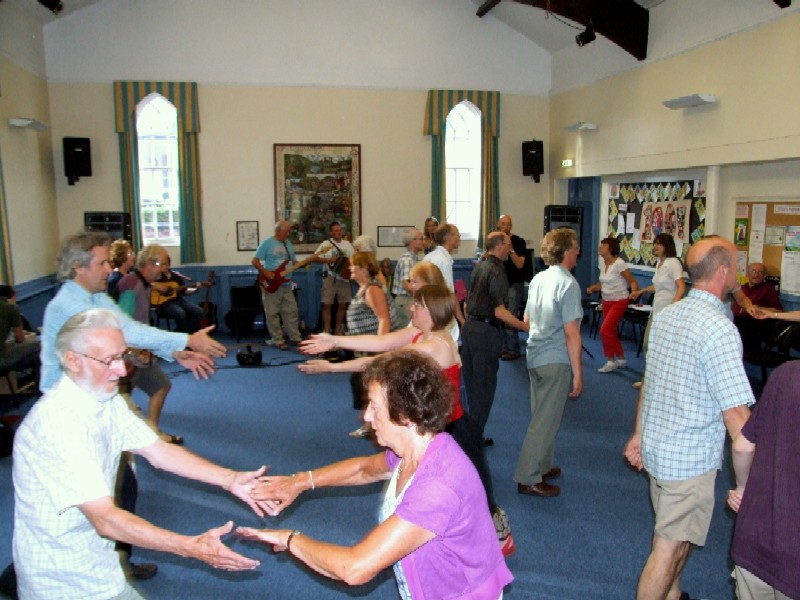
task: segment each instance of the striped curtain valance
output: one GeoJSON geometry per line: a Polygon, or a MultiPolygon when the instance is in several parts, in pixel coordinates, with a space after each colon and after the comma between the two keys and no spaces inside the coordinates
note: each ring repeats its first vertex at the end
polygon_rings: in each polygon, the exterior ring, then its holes
{"type": "Polygon", "coordinates": [[[442,136],[445,129],[447,117],[451,110],[462,101],[467,100],[476,106],[481,112],[483,130],[486,136],[499,137],[500,92],[492,91],[452,90],[429,90],[427,99],[423,135],[442,136]]]}
{"type": "Polygon", "coordinates": [[[115,110],[115,124],[117,132],[126,132],[131,125],[130,115],[135,112],[137,104],[151,93],[158,93],[171,102],[177,110],[179,116],[178,123],[182,132],[200,132],[199,108],[196,82],[158,82],[136,81],[114,81],[115,110]]]}

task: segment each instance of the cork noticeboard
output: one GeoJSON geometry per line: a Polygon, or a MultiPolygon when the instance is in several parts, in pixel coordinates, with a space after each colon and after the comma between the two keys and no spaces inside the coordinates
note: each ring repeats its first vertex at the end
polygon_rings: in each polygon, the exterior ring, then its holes
{"type": "Polygon", "coordinates": [[[734,228],[732,238],[740,253],[740,272],[751,262],[760,262],[764,264],[769,276],[779,277],[788,254],[792,254],[797,251],[794,245],[800,232],[800,202],[762,202],[756,201],[736,202],[734,228]]]}

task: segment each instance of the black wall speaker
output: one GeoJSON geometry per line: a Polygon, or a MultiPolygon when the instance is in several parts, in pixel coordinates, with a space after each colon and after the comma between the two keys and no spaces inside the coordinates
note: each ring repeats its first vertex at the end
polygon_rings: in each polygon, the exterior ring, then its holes
{"type": "Polygon", "coordinates": [[[73,185],[81,177],[92,176],[90,138],[67,137],[63,137],[63,143],[64,165],[65,174],[68,178],[69,185],[73,185]]]}
{"type": "Polygon", "coordinates": [[[532,141],[522,143],[522,155],[523,175],[532,177],[537,184],[540,180],[540,176],[544,173],[544,160],[543,141],[532,140],[532,141]]]}

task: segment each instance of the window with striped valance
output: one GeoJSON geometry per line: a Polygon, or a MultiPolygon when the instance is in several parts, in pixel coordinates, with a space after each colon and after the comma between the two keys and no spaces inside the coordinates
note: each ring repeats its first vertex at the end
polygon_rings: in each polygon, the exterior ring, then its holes
{"type": "Polygon", "coordinates": [[[500,113],[500,93],[495,91],[455,90],[429,90],[427,100],[423,133],[432,137],[432,183],[431,214],[443,222],[445,216],[444,203],[446,196],[444,142],[447,116],[454,107],[466,99],[481,111],[482,178],[481,191],[481,216],[479,230],[478,246],[482,246],[485,232],[494,227],[499,215],[498,148],[500,113]]]}
{"type": "Polygon", "coordinates": [[[199,108],[197,86],[195,82],[114,81],[115,125],[119,138],[123,201],[124,210],[131,213],[133,221],[134,247],[139,248],[141,244],[141,225],[139,211],[136,109],[138,103],[152,93],[158,93],[174,105],[178,114],[178,136],[181,208],[181,263],[201,262],[205,261],[202,228],[202,215],[198,144],[198,135],[200,131],[199,108]]]}

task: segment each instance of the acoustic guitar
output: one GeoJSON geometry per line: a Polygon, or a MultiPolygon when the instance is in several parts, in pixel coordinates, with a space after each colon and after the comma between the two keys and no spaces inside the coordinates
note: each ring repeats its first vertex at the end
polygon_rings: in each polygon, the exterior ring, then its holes
{"type": "Polygon", "coordinates": [[[321,247],[310,256],[297,263],[287,267],[290,259],[285,260],[273,271],[266,271],[272,276],[271,278],[265,277],[263,273],[260,273],[258,278],[259,284],[267,293],[275,293],[283,283],[287,281],[286,276],[299,269],[306,266],[315,258],[319,255],[330,250],[330,245],[321,246],[321,247]]]}
{"type": "Polygon", "coordinates": [[[165,303],[170,301],[189,290],[196,288],[210,287],[213,286],[213,271],[209,273],[209,280],[204,282],[197,282],[193,285],[181,285],[175,281],[159,282],[155,282],[151,283],[151,307],[158,307],[165,303]]]}

